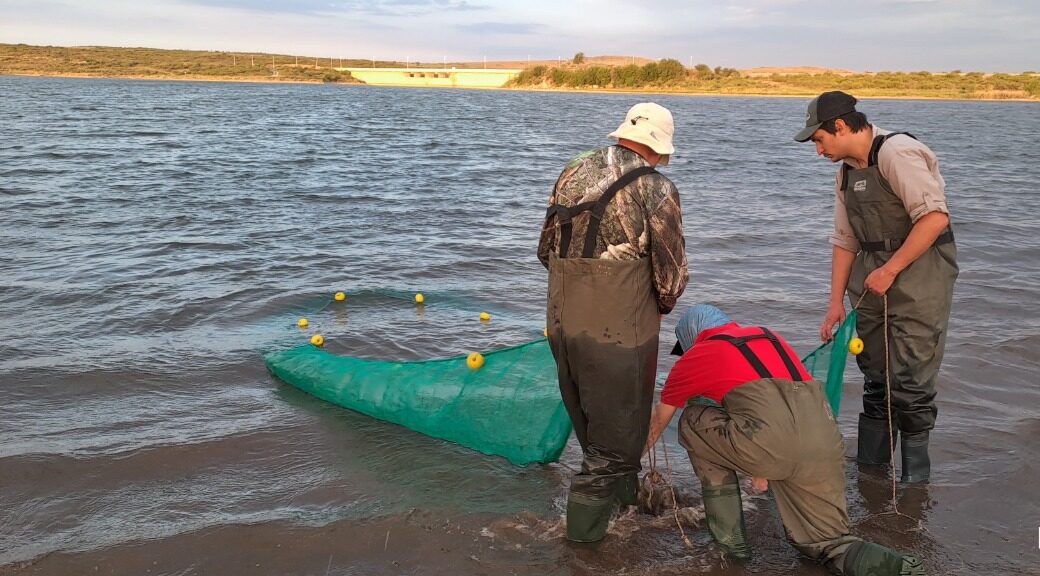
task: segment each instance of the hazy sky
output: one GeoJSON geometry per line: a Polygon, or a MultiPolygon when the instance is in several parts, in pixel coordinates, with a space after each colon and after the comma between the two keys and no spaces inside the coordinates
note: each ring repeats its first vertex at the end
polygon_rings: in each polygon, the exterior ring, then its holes
{"type": "Polygon", "coordinates": [[[703,0],[661,0],[640,2],[624,0],[525,0],[517,3],[498,0],[153,0],[0,0],[0,42],[46,45],[101,45],[273,52],[317,56],[433,61],[451,60],[568,58],[580,50],[588,55],[634,55],[740,68],[760,66],[824,66],[856,70],[1009,71],[1040,70],[1040,0],[749,0],[711,2],[703,0]]]}

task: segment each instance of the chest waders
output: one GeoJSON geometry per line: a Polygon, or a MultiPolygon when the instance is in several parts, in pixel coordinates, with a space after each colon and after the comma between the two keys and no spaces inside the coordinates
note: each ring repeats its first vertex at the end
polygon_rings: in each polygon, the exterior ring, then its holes
{"type": "MultiPolygon", "coordinates": [[[[901,432],[902,481],[919,483],[929,477],[928,433],[934,427],[937,411],[935,403],[936,381],[944,351],[954,283],[958,273],[953,231],[948,227],[921,256],[898,275],[887,293],[889,366],[893,430],[888,429],[885,360],[884,304],[881,296],[867,294],[859,305],[856,329],[866,346],[856,360],[865,378],[862,413],[859,420],[857,461],[865,464],[887,465],[890,459],[889,438],[901,432]]],[[[853,263],[848,285],[849,298],[853,302],[860,302],[866,277],[889,260],[910,234],[913,224],[902,201],[879,171],[877,160],[880,149],[886,140],[901,132],[875,137],[865,168],[855,169],[848,165],[842,166],[842,185],[845,195],[848,220],[861,247],[853,263]]]]}
{"type": "Polygon", "coordinates": [[[744,560],[750,557],[743,517],[740,490],[735,471],[769,480],[771,492],[789,540],[799,552],[825,565],[832,573],[848,576],[923,576],[918,560],[850,535],[845,499],[844,445],[822,384],[814,380],[804,381],[795,360],[788,355],[776,337],[766,328],[760,334],[738,337],[722,334],[708,338],[734,344],[761,378],[736,387],[723,397],[724,410],[697,404],[686,407],[679,423],[681,445],[686,448],[702,486],[706,525],[714,540],[734,559],[744,560]],[[771,374],[747,342],[766,338],[785,366],[782,374],[771,374]]]}
{"type": "MultiPolygon", "coordinates": [[[[732,418],[724,411],[692,403],[683,413],[680,425],[680,442],[688,451],[692,465],[701,482],[706,524],[713,539],[730,558],[742,561],[750,559],[750,548],[748,544],[743,514],[741,494],[735,469],[745,470],[747,466],[732,465],[722,462],[726,458],[714,458],[707,456],[706,451],[697,441],[691,441],[691,436],[700,436],[695,430],[704,430],[711,438],[720,438],[729,435],[720,429],[735,425],[739,429],[747,431],[761,427],[757,418],[746,420],[732,418]],[[696,422],[688,427],[683,424],[696,422]]],[[[787,354],[776,337],[767,329],[761,328],[762,334],[739,337],[723,334],[712,336],[707,339],[725,341],[735,346],[761,379],[774,378],[759,357],[749,346],[748,342],[761,339],[768,340],[785,365],[788,374],[782,378],[790,377],[793,382],[802,380],[794,360],[787,354]]],[[[733,405],[728,394],[722,401],[728,406],[733,405]]]]}
{"type": "Polygon", "coordinates": [[[647,437],[656,373],[660,320],[652,279],[652,268],[648,258],[629,261],[616,261],[593,258],[601,219],[613,196],[641,176],[657,173],[650,167],[639,167],[623,175],[598,200],[569,207],[554,205],[548,211],[546,219],[557,218],[561,229],[560,256],[550,255],[547,313],[548,340],[557,364],[561,395],[584,455],[580,471],[572,479],[567,502],[567,539],[588,543],[604,538],[615,503],[635,504],[641,456],[647,437]],[[572,219],[587,212],[589,217],[582,258],[566,258],[571,240],[572,219]]]}

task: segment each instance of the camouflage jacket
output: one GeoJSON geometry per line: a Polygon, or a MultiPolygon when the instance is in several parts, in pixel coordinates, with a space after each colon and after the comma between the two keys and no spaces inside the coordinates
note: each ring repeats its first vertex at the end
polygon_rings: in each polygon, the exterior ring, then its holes
{"type": "MultiPolygon", "coordinates": [[[[649,257],[652,265],[654,286],[660,313],[669,313],[689,281],[680,202],[676,187],[666,176],[653,174],[638,179],[617,194],[607,207],[601,223],[593,257],[606,259],[629,260],[649,257]]],[[[622,174],[649,163],[634,152],[618,145],[581,153],[569,163],[558,179],[548,203],[569,206],[598,199],[622,174]]],[[[589,211],[573,218],[572,239],[566,255],[559,255],[560,229],[557,218],[551,218],[544,224],[538,247],[538,258],[547,268],[550,254],[580,259],[589,220],[589,211]]]]}

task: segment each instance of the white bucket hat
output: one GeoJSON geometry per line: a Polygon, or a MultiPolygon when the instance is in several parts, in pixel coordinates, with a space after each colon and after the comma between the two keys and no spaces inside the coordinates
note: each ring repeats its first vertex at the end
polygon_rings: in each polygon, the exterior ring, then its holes
{"type": "Polygon", "coordinates": [[[646,145],[660,155],[670,155],[674,153],[672,141],[674,126],[672,115],[669,110],[655,103],[640,103],[635,105],[629,110],[623,123],[613,132],[607,136],[615,138],[622,138],[646,145]]]}

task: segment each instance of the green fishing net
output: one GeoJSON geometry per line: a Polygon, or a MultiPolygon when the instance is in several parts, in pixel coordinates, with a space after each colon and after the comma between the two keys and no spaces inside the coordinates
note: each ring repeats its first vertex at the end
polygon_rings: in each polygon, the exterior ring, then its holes
{"type": "Polygon", "coordinates": [[[803,364],[816,380],[824,383],[825,392],[834,414],[838,415],[844,381],[844,375],[847,357],[849,350],[849,343],[854,336],[857,312],[854,308],[839,327],[833,339],[822,345],[802,359],[803,364]]]}
{"type": "Polygon", "coordinates": [[[370,360],[334,355],[309,345],[265,355],[265,363],[273,375],[287,383],[326,401],[488,454],[503,456],[516,465],[557,461],[571,432],[571,423],[561,400],[554,358],[546,340],[540,340],[487,353],[483,367],[475,370],[468,368],[466,356],[435,360],[402,362],[370,360]]]}

